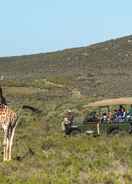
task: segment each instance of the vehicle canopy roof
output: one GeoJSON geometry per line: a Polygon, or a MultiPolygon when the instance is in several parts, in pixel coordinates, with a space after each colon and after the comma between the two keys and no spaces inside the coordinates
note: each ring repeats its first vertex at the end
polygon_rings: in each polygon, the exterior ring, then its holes
{"type": "Polygon", "coordinates": [[[114,105],[126,105],[124,104],[128,105],[132,104],[132,97],[121,97],[123,98],[118,98],[108,99],[97,101],[90,103],[84,107],[104,107],[114,105]]]}

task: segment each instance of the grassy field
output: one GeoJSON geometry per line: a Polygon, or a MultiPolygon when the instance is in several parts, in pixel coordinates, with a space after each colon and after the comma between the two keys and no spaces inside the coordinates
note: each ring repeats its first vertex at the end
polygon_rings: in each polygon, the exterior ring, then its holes
{"type": "Polygon", "coordinates": [[[76,137],[65,137],[60,133],[50,133],[46,135],[40,130],[38,134],[35,129],[30,135],[30,131],[26,134],[22,133],[22,136],[18,135],[19,131],[17,133],[16,137],[16,141],[14,149],[14,161],[7,163],[0,163],[0,171],[1,175],[0,180],[1,183],[34,184],[39,184],[43,183],[47,184],[51,183],[52,184],[91,184],[95,183],[114,184],[131,184],[132,178],[132,157],[131,153],[132,149],[132,137],[125,135],[121,136],[109,137],[100,137],[96,138],[90,137],[84,135],[76,137]]]}
{"type": "MultiPolygon", "coordinates": [[[[43,101],[44,95],[44,88],[38,90],[37,85],[35,88],[31,87],[5,86],[4,90],[10,102],[10,106],[17,111],[23,104],[35,107],[42,111],[41,113],[34,113],[29,110],[23,110],[20,122],[16,130],[13,149],[13,161],[2,163],[2,146],[0,157],[1,161],[0,166],[0,183],[5,184],[82,184],[131,184],[132,178],[132,137],[126,133],[113,136],[107,136],[94,137],[83,134],[76,137],[72,136],[65,137],[61,129],[61,124],[65,111],[70,108],[75,112],[77,121],[86,115],[88,109],[84,109],[83,106],[93,99],[91,98],[74,95],[65,97],[65,92],[62,97],[52,96],[48,96],[43,101]]],[[[2,133],[1,138],[2,140],[2,133]]]]}

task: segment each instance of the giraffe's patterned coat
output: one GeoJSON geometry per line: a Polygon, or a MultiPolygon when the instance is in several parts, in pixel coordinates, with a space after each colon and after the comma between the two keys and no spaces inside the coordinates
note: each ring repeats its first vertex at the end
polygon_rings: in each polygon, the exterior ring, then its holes
{"type": "Polygon", "coordinates": [[[11,160],[11,152],[13,141],[13,139],[15,131],[17,119],[17,117],[16,113],[12,110],[6,105],[2,105],[4,104],[0,105],[0,125],[3,130],[4,134],[4,142],[3,140],[4,152],[3,159],[4,161],[9,160],[11,160]]]}

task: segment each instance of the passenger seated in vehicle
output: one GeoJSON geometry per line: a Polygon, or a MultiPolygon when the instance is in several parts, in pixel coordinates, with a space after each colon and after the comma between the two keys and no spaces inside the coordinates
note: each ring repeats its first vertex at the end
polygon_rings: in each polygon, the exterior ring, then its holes
{"type": "Polygon", "coordinates": [[[118,119],[117,118],[117,109],[114,109],[112,120],[118,119]]]}
{"type": "Polygon", "coordinates": [[[118,122],[123,122],[125,120],[126,114],[125,108],[121,105],[120,105],[118,110],[117,113],[116,117],[117,115],[116,120],[118,122]]]}
{"type": "Polygon", "coordinates": [[[106,113],[105,111],[102,115],[101,119],[101,123],[106,123],[107,122],[107,118],[108,118],[106,113]]]}
{"type": "Polygon", "coordinates": [[[122,106],[124,105],[120,105],[118,111],[120,111],[124,112],[125,110],[126,109],[122,106]]]}
{"type": "Polygon", "coordinates": [[[109,123],[112,121],[112,116],[113,118],[112,113],[111,111],[110,111],[108,111],[107,120],[109,123]]]}
{"type": "Polygon", "coordinates": [[[127,113],[126,112],[125,108],[123,108],[122,111],[123,115],[122,118],[125,119],[127,113]]]}

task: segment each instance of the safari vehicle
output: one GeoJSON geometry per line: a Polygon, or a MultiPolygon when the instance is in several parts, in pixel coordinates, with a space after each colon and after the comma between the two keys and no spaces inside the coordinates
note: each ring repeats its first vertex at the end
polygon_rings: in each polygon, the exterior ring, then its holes
{"type": "Polygon", "coordinates": [[[71,134],[84,133],[84,132],[88,134],[101,135],[105,134],[105,135],[118,133],[122,131],[129,132],[127,133],[132,133],[132,113],[126,113],[123,119],[116,119],[112,113],[111,112],[113,111],[113,107],[115,107],[123,105],[127,109],[131,106],[132,109],[132,97],[127,97],[129,98],[120,98],[108,99],[94,102],[89,104],[84,107],[86,108],[90,108],[95,109],[99,112],[97,114],[96,111],[91,112],[90,114],[86,116],[82,123],[77,123],[72,126],[74,127],[71,127],[71,134]],[[111,116],[110,118],[109,116],[107,115],[111,113],[111,116]]]}

